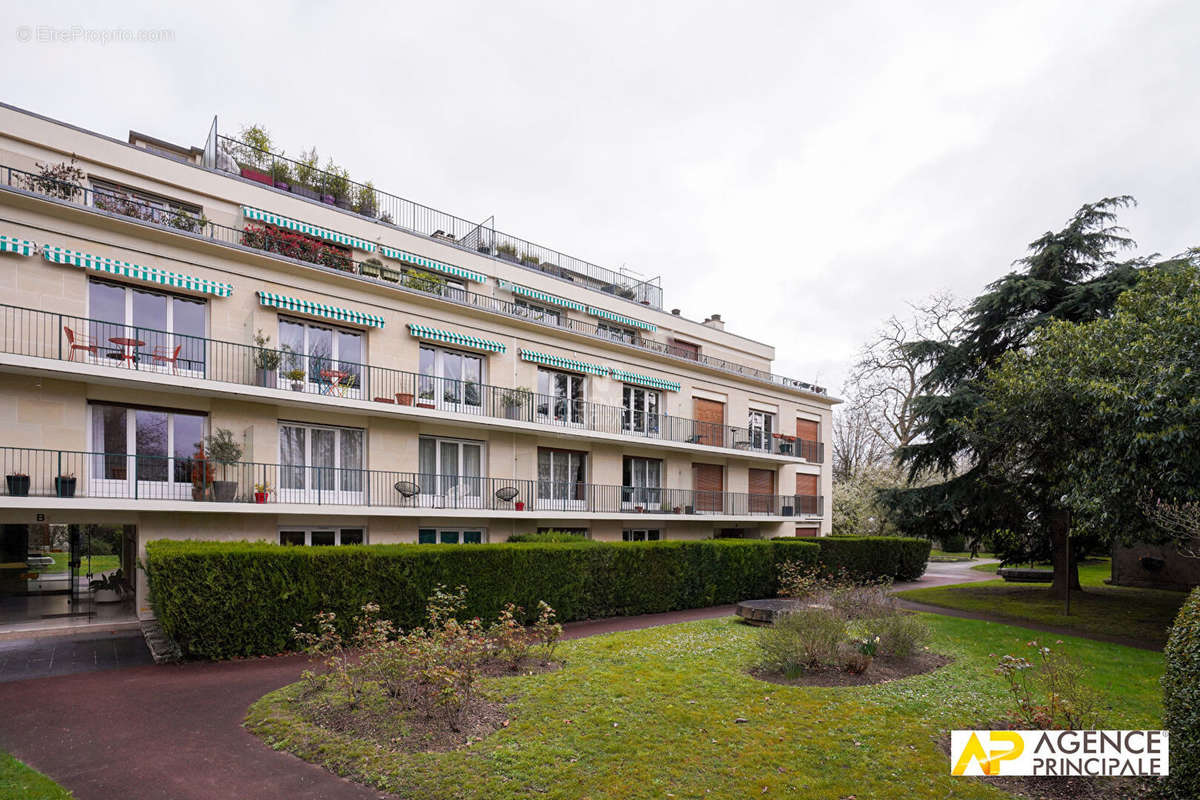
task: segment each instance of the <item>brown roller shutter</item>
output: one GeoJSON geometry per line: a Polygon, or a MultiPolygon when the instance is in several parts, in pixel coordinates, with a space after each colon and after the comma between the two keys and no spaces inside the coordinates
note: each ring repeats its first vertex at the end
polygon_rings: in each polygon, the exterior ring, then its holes
{"type": "Polygon", "coordinates": [[[695,493],[695,507],[697,511],[722,512],[723,472],[723,466],[715,464],[693,464],[693,486],[695,493]]]}
{"type": "Polygon", "coordinates": [[[768,513],[772,510],[775,481],[775,474],[774,470],[749,469],[749,508],[750,512],[768,513]]]}
{"type": "Polygon", "coordinates": [[[819,441],[819,422],[803,419],[797,419],[796,424],[796,435],[798,439],[809,441],[819,441]]]}
{"type": "Polygon", "coordinates": [[[806,496],[816,496],[819,492],[819,476],[811,474],[796,474],[796,494],[806,496]]]}
{"type": "Polygon", "coordinates": [[[815,537],[819,536],[819,529],[814,527],[796,527],[795,534],[798,537],[815,537]]]}
{"type": "Polygon", "coordinates": [[[723,432],[725,416],[725,410],[724,403],[697,397],[694,401],[694,416],[697,421],[696,428],[696,443],[712,446],[724,446],[724,437],[723,432]]]}

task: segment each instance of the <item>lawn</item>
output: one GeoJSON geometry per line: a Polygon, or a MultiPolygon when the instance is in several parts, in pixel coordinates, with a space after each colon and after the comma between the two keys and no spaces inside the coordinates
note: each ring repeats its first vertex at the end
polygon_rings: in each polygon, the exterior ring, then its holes
{"type": "MultiPolygon", "coordinates": [[[[949,552],[941,550],[935,548],[930,551],[929,559],[932,561],[966,561],[973,560],[969,551],[953,552],[949,552]]],[[[983,552],[979,552],[975,558],[982,559],[994,558],[993,553],[983,552]]]]}
{"type": "MultiPolygon", "coordinates": [[[[103,573],[112,572],[120,567],[120,555],[103,555],[101,556],[82,556],[79,573],[82,577],[88,573],[90,563],[90,570],[92,574],[97,576],[103,573]]],[[[64,552],[45,553],[54,559],[54,565],[38,568],[39,572],[47,574],[52,573],[62,573],[68,570],[69,554],[64,552]]]]}
{"type": "MultiPolygon", "coordinates": [[[[1011,796],[974,780],[950,777],[948,760],[935,741],[949,729],[976,727],[998,718],[1006,707],[1004,689],[992,669],[1001,653],[1027,653],[1031,632],[998,624],[926,615],[935,633],[933,648],[956,659],[938,671],[887,684],[861,688],[795,688],[760,682],[744,673],[756,657],[756,629],[726,618],[588,638],[566,643],[559,649],[566,665],[559,671],[530,676],[487,679],[484,690],[510,704],[510,724],[482,740],[452,752],[401,754],[367,744],[299,721],[289,706],[297,685],[269,694],[251,708],[246,724],[276,749],[287,750],[353,778],[416,800],[547,798],[697,798],[783,797],[834,800],[841,798],[1007,798],[1011,796]]],[[[1106,728],[1159,728],[1161,654],[1088,640],[1067,639],[1064,646],[1090,669],[1090,682],[1102,692],[1110,708],[1106,728]]]]}
{"type": "Polygon", "coordinates": [[[0,752],[0,800],[69,800],[74,796],[49,778],[28,767],[10,755],[0,752]]]}
{"type": "MultiPolygon", "coordinates": [[[[1072,594],[1072,614],[1066,617],[1062,601],[1052,596],[1046,584],[1010,584],[1000,580],[910,590],[897,593],[902,598],[941,607],[991,614],[1016,622],[1028,621],[1061,626],[1079,632],[1126,636],[1159,648],[1165,644],[1167,632],[1187,594],[1180,592],[1109,586],[1103,582],[1110,577],[1110,561],[1106,559],[1090,559],[1079,566],[1081,591],[1072,594]]],[[[972,569],[995,573],[997,564],[976,565],[972,569]]]]}

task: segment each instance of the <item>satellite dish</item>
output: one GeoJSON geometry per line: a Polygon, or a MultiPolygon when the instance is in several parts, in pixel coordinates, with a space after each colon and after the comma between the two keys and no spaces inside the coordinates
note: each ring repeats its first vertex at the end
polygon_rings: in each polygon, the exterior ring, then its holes
{"type": "Polygon", "coordinates": [[[410,481],[399,481],[394,484],[395,490],[405,498],[410,498],[420,493],[420,488],[418,484],[410,481]]]}

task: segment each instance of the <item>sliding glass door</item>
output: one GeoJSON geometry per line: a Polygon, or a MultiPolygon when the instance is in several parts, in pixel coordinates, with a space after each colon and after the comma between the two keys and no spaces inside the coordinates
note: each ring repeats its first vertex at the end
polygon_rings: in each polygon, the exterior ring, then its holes
{"type": "Polygon", "coordinates": [[[484,455],[484,446],[482,442],[428,437],[422,437],[419,441],[419,469],[418,482],[422,504],[428,507],[447,508],[478,508],[483,506],[483,487],[482,466],[484,455]]]}
{"type": "Polygon", "coordinates": [[[191,460],[204,436],[206,419],[205,415],[186,412],[136,408],[121,405],[96,403],[90,406],[90,436],[93,455],[88,484],[89,496],[182,499],[190,498],[192,485],[191,460]]]}
{"type": "Polygon", "coordinates": [[[354,428],[340,428],[292,423],[280,423],[280,455],[279,498],[281,502],[349,504],[364,503],[364,475],[363,430],[354,428]]]}

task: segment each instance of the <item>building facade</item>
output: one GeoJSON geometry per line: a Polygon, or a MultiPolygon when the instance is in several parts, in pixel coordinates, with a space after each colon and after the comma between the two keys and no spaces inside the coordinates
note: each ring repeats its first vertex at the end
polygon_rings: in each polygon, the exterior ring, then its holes
{"type": "MultiPolygon", "coordinates": [[[[558,528],[609,541],[823,535],[830,530],[831,475],[827,455],[833,399],[820,387],[772,374],[773,347],[728,332],[717,314],[701,322],[664,310],[658,281],[641,281],[226,138],[213,126],[203,147],[179,146],[135,133],[122,141],[0,105],[0,458],[5,473],[0,604],[9,625],[58,614],[96,616],[88,581],[119,567],[132,578],[147,541],[159,538],[264,540],[301,546],[407,542],[487,545],[524,532],[558,528]]],[[[126,614],[151,614],[140,576],[122,593],[126,614]]]]}

